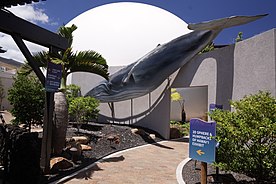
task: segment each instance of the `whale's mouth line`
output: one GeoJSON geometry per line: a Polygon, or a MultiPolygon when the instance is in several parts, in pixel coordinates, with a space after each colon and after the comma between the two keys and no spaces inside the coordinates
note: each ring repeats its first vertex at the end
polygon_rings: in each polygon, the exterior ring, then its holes
{"type": "Polygon", "coordinates": [[[94,98],[96,98],[102,102],[111,102],[122,101],[126,100],[125,97],[128,97],[130,99],[134,98],[133,99],[138,97],[143,96],[148,93],[144,90],[138,90],[140,91],[134,90],[129,91],[125,90],[122,92],[112,94],[114,95],[110,94],[112,95],[106,94],[102,94],[96,97],[94,98]]]}

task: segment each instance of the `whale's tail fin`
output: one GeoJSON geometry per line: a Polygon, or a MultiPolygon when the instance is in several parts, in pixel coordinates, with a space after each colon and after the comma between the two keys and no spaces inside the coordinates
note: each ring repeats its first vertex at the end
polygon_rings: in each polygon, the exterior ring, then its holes
{"type": "Polygon", "coordinates": [[[218,19],[210,21],[199,23],[193,24],[189,24],[188,27],[191,30],[222,30],[222,29],[240,25],[248,23],[264,17],[265,16],[269,15],[267,14],[261,14],[263,15],[249,16],[233,16],[226,18],[218,19]]]}

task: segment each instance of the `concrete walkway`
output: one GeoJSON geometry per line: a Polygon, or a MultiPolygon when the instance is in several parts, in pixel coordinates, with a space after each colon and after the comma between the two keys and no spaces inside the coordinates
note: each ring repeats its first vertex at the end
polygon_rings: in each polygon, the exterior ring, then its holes
{"type": "Polygon", "coordinates": [[[181,140],[169,141],[163,141],[159,143],[152,145],[147,145],[138,147],[115,153],[88,167],[73,176],[68,177],[55,183],[83,184],[153,184],[177,184],[176,171],[178,166],[182,161],[188,157],[188,144],[182,138],[181,140]]]}

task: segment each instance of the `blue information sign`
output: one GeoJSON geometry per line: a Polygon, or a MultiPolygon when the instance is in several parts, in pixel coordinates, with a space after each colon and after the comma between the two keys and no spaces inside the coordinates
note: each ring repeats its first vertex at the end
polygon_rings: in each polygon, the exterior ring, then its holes
{"type": "Polygon", "coordinates": [[[61,64],[55,64],[51,62],[48,62],[47,72],[46,76],[46,80],[45,87],[46,91],[50,92],[54,92],[57,91],[60,86],[61,79],[62,75],[62,68],[61,64]]]}
{"type": "Polygon", "coordinates": [[[216,137],[216,122],[207,122],[200,119],[191,119],[190,122],[190,129],[189,150],[189,157],[196,160],[204,162],[211,163],[215,161],[215,150],[216,142],[214,138],[215,135],[216,137]]]}
{"type": "Polygon", "coordinates": [[[209,107],[209,110],[212,111],[216,109],[223,109],[223,105],[219,105],[217,104],[211,103],[209,107]]]}

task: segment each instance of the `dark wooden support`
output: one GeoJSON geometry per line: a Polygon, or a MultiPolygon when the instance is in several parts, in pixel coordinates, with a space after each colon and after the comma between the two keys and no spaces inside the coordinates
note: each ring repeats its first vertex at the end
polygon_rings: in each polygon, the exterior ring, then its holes
{"type": "Polygon", "coordinates": [[[206,184],[207,182],[207,163],[205,162],[201,162],[201,184],[206,184]]]}
{"type": "MultiPolygon", "coordinates": [[[[41,153],[41,157],[40,164],[45,174],[48,173],[50,173],[50,162],[52,151],[52,141],[53,124],[54,108],[55,104],[54,100],[54,96],[55,92],[50,92],[46,91],[46,103],[43,131],[43,135],[41,153]]],[[[54,47],[50,47],[50,53],[55,53],[55,54],[59,51],[58,49],[54,47]]]]}
{"type": "MultiPolygon", "coordinates": [[[[16,16],[10,12],[4,9],[0,9],[0,32],[2,32],[11,35],[13,39],[29,63],[35,73],[41,82],[44,87],[45,85],[45,77],[40,69],[34,60],[32,55],[23,41],[26,40],[49,48],[51,53],[56,53],[61,50],[66,50],[68,47],[68,40],[65,38],[55,33],[49,31],[25,20],[16,16]]],[[[53,121],[54,99],[54,92],[46,92],[46,99],[44,119],[43,128],[43,136],[41,154],[41,166],[46,173],[48,173],[50,168],[50,160],[52,149],[52,131],[53,121]]]]}
{"type": "Polygon", "coordinates": [[[14,35],[11,35],[17,45],[21,51],[22,53],[25,57],[32,68],[39,79],[43,86],[45,86],[45,77],[34,60],[30,52],[20,36],[18,35],[12,34],[14,35]]]}
{"type": "Polygon", "coordinates": [[[49,48],[53,46],[59,49],[65,50],[68,46],[68,42],[66,38],[62,37],[55,33],[49,31],[36,25],[16,16],[10,12],[6,10],[0,9],[0,32],[2,32],[11,35],[19,35],[23,39],[49,48]]]}
{"type": "Polygon", "coordinates": [[[41,159],[40,164],[45,173],[49,173],[50,169],[50,161],[52,150],[52,136],[53,122],[53,118],[54,100],[54,92],[46,92],[46,107],[44,117],[43,136],[42,142],[41,155],[41,159]]]}

